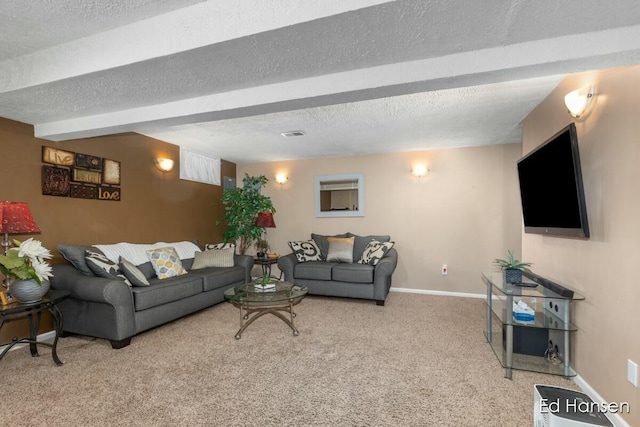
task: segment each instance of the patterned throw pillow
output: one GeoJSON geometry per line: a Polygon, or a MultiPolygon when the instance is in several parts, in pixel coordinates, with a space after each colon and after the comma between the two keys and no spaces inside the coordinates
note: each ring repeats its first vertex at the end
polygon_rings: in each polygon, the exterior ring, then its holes
{"type": "Polygon", "coordinates": [[[314,240],[309,240],[307,241],[292,241],[288,242],[291,249],[299,262],[316,261],[321,261],[322,259],[320,250],[318,246],[314,240]]]}
{"type": "Polygon", "coordinates": [[[130,281],[133,286],[151,286],[147,279],[143,272],[137,267],[126,259],[120,256],[119,261],[119,266],[126,278],[130,281]]]}
{"type": "Polygon", "coordinates": [[[195,254],[194,260],[191,269],[194,270],[209,267],[234,267],[234,255],[235,249],[231,247],[224,249],[215,249],[202,251],[195,254]]]}
{"type": "Polygon", "coordinates": [[[181,275],[188,273],[183,267],[180,259],[176,251],[173,247],[163,247],[165,248],[151,249],[146,251],[147,254],[156,274],[159,279],[164,279],[181,275]]]}
{"type": "Polygon", "coordinates": [[[235,243],[227,242],[223,243],[209,244],[204,245],[205,250],[216,250],[232,248],[235,249],[235,243]]]}
{"type": "Polygon", "coordinates": [[[327,257],[327,261],[341,262],[346,263],[353,263],[353,250],[355,238],[353,237],[342,238],[334,237],[328,237],[327,240],[329,245],[327,257]]]}
{"type": "Polygon", "coordinates": [[[128,286],[132,285],[120,269],[118,265],[110,260],[102,254],[94,251],[86,250],[85,253],[85,261],[90,270],[97,276],[111,279],[124,281],[128,286]]]}
{"type": "Polygon", "coordinates": [[[363,252],[362,256],[358,263],[372,265],[376,265],[386,254],[393,246],[395,242],[380,242],[373,239],[367,246],[363,252]]]}

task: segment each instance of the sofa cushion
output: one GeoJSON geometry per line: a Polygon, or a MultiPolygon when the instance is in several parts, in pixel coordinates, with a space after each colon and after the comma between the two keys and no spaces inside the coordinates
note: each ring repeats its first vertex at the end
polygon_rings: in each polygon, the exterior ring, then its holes
{"type": "Polygon", "coordinates": [[[322,261],[312,261],[298,264],[295,265],[294,270],[294,279],[303,279],[326,280],[331,280],[332,276],[331,271],[333,267],[338,265],[339,263],[322,261]]]}
{"type": "Polygon", "coordinates": [[[191,269],[194,270],[210,267],[233,267],[234,263],[234,256],[235,248],[228,248],[226,249],[214,249],[196,253],[194,259],[191,269]]]}
{"type": "Polygon", "coordinates": [[[86,249],[85,254],[85,260],[87,265],[96,276],[102,277],[114,280],[123,280],[128,286],[132,285],[120,269],[119,265],[113,262],[100,253],[86,249]]]}
{"type": "Polygon", "coordinates": [[[287,242],[299,262],[320,261],[322,260],[321,252],[318,246],[314,240],[307,241],[293,241],[287,242]]]}
{"type": "Polygon", "coordinates": [[[377,235],[359,236],[351,233],[347,233],[349,237],[355,237],[354,247],[353,254],[353,259],[357,260],[361,259],[363,253],[369,242],[373,241],[386,242],[390,241],[390,235],[377,235]]]}
{"type": "Polygon", "coordinates": [[[328,237],[340,237],[338,238],[347,237],[351,237],[346,234],[348,233],[333,235],[334,236],[322,235],[311,233],[311,237],[316,243],[320,250],[321,254],[323,260],[326,260],[328,252],[329,245],[327,241],[328,237]]]}
{"type": "Polygon", "coordinates": [[[125,276],[133,286],[148,286],[150,285],[147,279],[143,273],[134,265],[123,257],[120,258],[119,266],[125,276]]]}
{"type": "Polygon", "coordinates": [[[361,257],[357,262],[362,264],[366,264],[375,266],[386,254],[393,246],[395,242],[381,242],[374,240],[368,244],[363,253],[361,257]]]}
{"type": "Polygon", "coordinates": [[[139,311],[172,302],[201,293],[203,289],[203,281],[201,276],[197,275],[186,274],[164,279],[155,278],[150,280],[150,286],[144,287],[133,287],[132,292],[134,299],[135,310],[139,311]]]}
{"type": "Polygon", "coordinates": [[[58,244],[57,248],[61,255],[79,271],[84,274],[90,276],[94,276],[94,274],[87,264],[85,258],[85,251],[88,250],[102,254],[104,254],[99,249],[92,246],[82,245],[68,245],[58,244]]]}
{"type": "Polygon", "coordinates": [[[203,279],[203,287],[204,291],[208,291],[230,285],[236,283],[245,283],[245,269],[241,266],[235,266],[233,267],[209,267],[190,271],[188,275],[201,276],[203,279]]]}
{"type": "Polygon", "coordinates": [[[164,248],[150,249],[146,251],[146,252],[157,276],[160,279],[164,279],[182,275],[188,273],[183,267],[180,259],[176,251],[173,247],[162,247],[164,248]]]}
{"type": "Polygon", "coordinates": [[[353,255],[354,241],[354,237],[347,237],[343,238],[333,237],[328,237],[327,241],[329,245],[328,252],[326,260],[330,262],[335,262],[352,263],[354,258],[353,255]]]}
{"type": "Polygon", "coordinates": [[[342,263],[332,268],[332,279],[336,281],[354,283],[364,283],[369,284],[374,282],[374,272],[375,268],[373,266],[361,264],[348,264],[342,263]]]}

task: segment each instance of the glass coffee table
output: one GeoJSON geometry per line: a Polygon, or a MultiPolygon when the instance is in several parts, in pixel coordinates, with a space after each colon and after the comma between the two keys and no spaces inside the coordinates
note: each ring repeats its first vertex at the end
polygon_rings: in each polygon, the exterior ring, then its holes
{"type": "Polygon", "coordinates": [[[258,318],[269,313],[279,318],[287,324],[292,330],[294,336],[298,336],[299,332],[294,325],[295,314],[292,308],[296,305],[306,296],[308,291],[306,287],[284,281],[274,282],[273,287],[266,289],[261,289],[260,285],[253,283],[249,283],[228,289],[224,294],[225,299],[240,309],[240,328],[234,337],[239,340],[243,331],[258,318]],[[288,313],[288,316],[283,315],[282,312],[288,313]]]}

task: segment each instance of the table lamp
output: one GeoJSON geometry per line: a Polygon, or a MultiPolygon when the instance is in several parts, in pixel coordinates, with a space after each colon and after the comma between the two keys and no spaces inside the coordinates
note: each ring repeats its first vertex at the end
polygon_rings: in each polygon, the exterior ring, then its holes
{"type": "Polygon", "coordinates": [[[4,239],[0,244],[4,250],[5,256],[12,244],[9,238],[9,234],[20,234],[37,233],[41,231],[35,222],[28,206],[27,202],[13,202],[5,201],[0,203],[0,233],[4,233],[4,239]]]}
{"type": "MultiPolygon", "coordinates": [[[[267,242],[267,248],[268,246],[267,237],[267,233],[266,228],[274,228],[276,227],[273,215],[273,213],[269,212],[259,212],[255,224],[258,227],[264,228],[264,241],[267,242]]],[[[264,256],[267,256],[266,247],[265,249],[264,256]]]]}

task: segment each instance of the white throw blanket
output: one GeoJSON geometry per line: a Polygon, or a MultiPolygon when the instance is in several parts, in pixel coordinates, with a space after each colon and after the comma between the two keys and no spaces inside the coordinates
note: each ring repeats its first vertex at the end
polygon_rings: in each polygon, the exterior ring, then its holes
{"type": "Polygon", "coordinates": [[[143,264],[149,261],[146,250],[151,249],[156,249],[166,247],[173,247],[176,251],[181,260],[195,257],[195,252],[200,252],[198,246],[189,241],[171,243],[161,242],[150,244],[143,244],[121,243],[106,245],[92,245],[101,250],[107,258],[118,264],[120,256],[121,256],[135,265],[143,264]]]}

